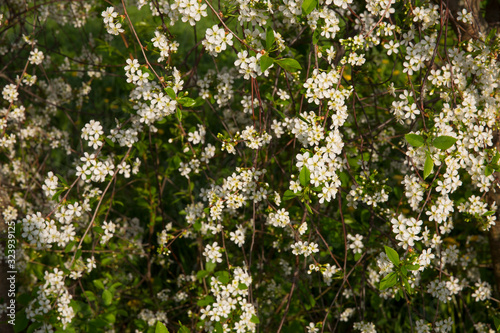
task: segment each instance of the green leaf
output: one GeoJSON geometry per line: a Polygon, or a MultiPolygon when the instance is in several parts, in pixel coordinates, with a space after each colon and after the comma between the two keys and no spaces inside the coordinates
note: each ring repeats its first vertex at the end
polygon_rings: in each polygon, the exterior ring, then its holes
{"type": "Polygon", "coordinates": [[[112,285],[109,289],[112,293],[114,293],[116,289],[117,288],[121,286],[122,284],[123,283],[117,282],[113,284],[112,285]]]}
{"type": "Polygon", "coordinates": [[[396,267],[399,266],[400,259],[398,253],[393,249],[387,246],[384,246],[386,255],[387,255],[389,259],[396,267]]]}
{"type": "Polygon", "coordinates": [[[310,172],[306,166],[303,166],[301,171],[299,175],[299,180],[301,184],[301,185],[305,187],[309,185],[310,181],[310,172]]]}
{"type": "Polygon", "coordinates": [[[496,317],[493,317],[494,325],[498,333],[499,330],[500,332],[500,319],[496,317]]]}
{"type": "Polygon", "coordinates": [[[226,284],[229,283],[230,279],[230,274],[226,271],[217,271],[219,272],[215,272],[214,274],[222,284],[226,284]]]}
{"type": "Polygon", "coordinates": [[[25,293],[18,296],[17,297],[17,303],[24,306],[29,304],[28,303],[32,300],[32,298],[29,293],[25,293]]]}
{"type": "Polygon", "coordinates": [[[65,248],[64,251],[65,253],[69,253],[77,243],[78,242],[75,241],[68,243],[65,248]]]}
{"type": "Polygon", "coordinates": [[[52,196],[51,200],[55,200],[58,199],[59,196],[65,191],[66,191],[66,189],[63,189],[59,190],[52,196]]]}
{"type": "Polygon", "coordinates": [[[405,279],[407,278],[403,279],[403,283],[405,288],[408,293],[409,294],[411,295],[412,294],[412,290],[409,284],[407,279],[405,279]]]}
{"type": "Polygon", "coordinates": [[[200,231],[202,226],[202,224],[201,223],[197,221],[197,223],[196,221],[193,225],[194,230],[196,231],[200,231]]]}
{"type": "Polygon", "coordinates": [[[317,0],[304,0],[302,4],[302,6],[303,14],[307,15],[312,12],[315,8],[317,6],[318,2],[317,0]]]}
{"type": "Polygon", "coordinates": [[[311,125],[311,123],[306,119],[299,114],[296,115],[297,117],[298,118],[306,123],[306,124],[311,125]]]}
{"type": "Polygon", "coordinates": [[[216,266],[216,264],[212,262],[207,262],[206,265],[206,267],[205,267],[208,272],[213,272],[216,266]]]}
{"type": "Polygon", "coordinates": [[[93,280],[93,283],[96,288],[99,289],[103,290],[105,288],[103,282],[101,280],[95,279],[97,280],[93,280]]]}
{"type": "Polygon", "coordinates": [[[274,44],[275,39],[274,34],[274,32],[272,28],[268,28],[266,32],[266,49],[269,50],[271,49],[273,44],[274,44]]]}
{"type": "Polygon", "coordinates": [[[310,214],[313,214],[312,210],[308,203],[305,203],[306,208],[310,214]]]}
{"type": "Polygon", "coordinates": [[[80,258],[82,254],[82,250],[80,249],[79,248],[76,252],[75,257],[75,261],[79,259],[80,258]]]}
{"type": "Polygon", "coordinates": [[[180,108],[177,108],[176,112],[176,116],[180,123],[182,120],[182,110],[181,112],[180,108]]]}
{"type": "Polygon", "coordinates": [[[104,290],[102,294],[103,303],[106,307],[107,306],[111,305],[113,298],[113,297],[112,293],[108,290],[106,290],[108,289],[104,290]]]}
{"type": "MultiPolygon", "coordinates": [[[[68,186],[67,182],[65,180],[61,175],[57,174],[56,175],[57,177],[61,183],[62,184],[66,187],[68,186]]],[[[497,154],[498,156],[498,153],[497,154]]]]}
{"type": "Polygon", "coordinates": [[[243,283],[239,283],[238,285],[238,289],[240,290],[244,290],[248,289],[248,286],[247,285],[243,283]]]}
{"type": "Polygon", "coordinates": [[[201,270],[199,271],[198,271],[196,275],[198,280],[200,280],[207,276],[210,273],[205,270],[201,270]]]}
{"type": "Polygon", "coordinates": [[[106,321],[112,324],[116,322],[116,316],[112,313],[107,313],[102,316],[106,321]]]}
{"type": "Polygon", "coordinates": [[[435,138],[432,144],[435,147],[442,150],[446,150],[453,146],[457,140],[458,139],[448,136],[440,136],[436,138],[435,138]]]}
{"type": "Polygon", "coordinates": [[[286,201],[290,200],[297,196],[297,194],[290,190],[286,190],[283,196],[283,200],[286,201]]]}
{"type": "Polygon", "coordinates": [[[95,294],[91,291],[88,290],[84,292],[84,294],[88,300],[89,301],[95,301],[96,299],[95,294]]]}
{"type": "Polygon", "coordinates": [[[221,323],[220,322],[216,322],[214,326],[215,332],[218,333],[223,333],[223,328],[221,323]]]}
{"type": "Polygon", "coordinates": [[[170,98],[172,99],[176,99],[176,95],[174,90],[170,87],[166,87],[168,88],[165,88],[165,91],[170,98]]]}
{"type": "Polygon", "coordinates": [[[498,151],[492,159],[491,164],[497,164],[500,159],[500,154],[498,151]]]}
{"type": "Polygon", "coordinates": [[[106,143],[112,147],[114,147],[114,142],[110,139],[107,137],[105,137],[105,139],[106,143]]]}
{"type": "Polygon", "coordinates": [[[201,106],[205,103],[205,100],[201,97],[197,97],[195,100],[195,104],[192,106],[193,108],[201,106]]]}
{"type": "Polygon", "coordinates": [[[181,324],[180,329],[179,328],[178,333],[190,333],[190,332],[189,328],[181,324]]]}
{"type": "Polygon", "coordinates": [[[273,110],[277,112],[281,117],[282,119],[286,119],[286,117],[282,112],[277,109],[273,108],[273,110]]]}
{"type": "Polygon", "coordinates": [[[260,59],[260,63],[261,71],[263,72],[269,68],[274,62],[274,59],[266,55],[263,55],[260,59]]]}
{"type": "Polygon", "coordinates": [[[35,331],[35,330],[39,328],[44,324],[41,322],[36,322],[32,324],[28,327],[28,328],[26,332],[29,333],[31,333],[35,331]]]}
{"type": "Polygon", "coordinates": [[[29,322],[26,315],[25,310],[20,311],[22,312],[16,313],[16,315],[14,328],[14,332],[22,332],[27,327],[29,322]]]}
{"type": "Polygon", "coordinates": [[[413,271],[417,270],[421,267],[417,264],[408,264],[404,267],[406,267],[406,269],[413,271]]]}
{"type": "Polygon", "coordinates": [[[430,154],[427,154],[426,159],[424,165],[423,179],[425,180],[433,171],[434,165],[434,163],[430,154]]]}
{"type": "Polygon", "coordinates": [[[184,98],[180,98],[179,101],[180,104],[185,107],[191,107],[195,105],[196,105],[196,101],[194,99],[187,97],[182,97],[184,98]]]}
{"type": "Polygon", "coordinates": [[[407,134],[406,133],[405,138],[410,145],[414,147],[420,147],[424,145],[425,141],[425,140],[421,135],[413,134],[407,134]]]}
{"type": "Polygon", "coordinates": [[[157,321],[155,329],[155,333],[169,333],[168,329],[166,327],[162,322],[158,321],[157,321]]]}
{"type": "Polygon", "coordinates": [[[97,319],[90,320],[88,323],[90,327],[90,330],[88,331],[97,332],[101,332],[104,330],[98,329],[107,326],[108,326],[108,322],[101,318],[95,318],[97,319]]]}
{"type": "Polygon", "coordinates": [[[485,40],[487,44],[490,40],[492,40],[497,34],[497,28],[492,28],[487,36],[485,40]]]}
{"type": "Polygon", "coordinates": [[[493,169],[489,166],[486,166],[485,169],[485,176],[488,176],[492,174],[493,173],[493,169]]]}
{"type": "Polygon", "coordinates": [[[215,300],[214,299],[212,296],[209,295],[204,298],[197,301],[197,305],[201,307],[214,303],[215,300]]]}
{"type": "Polygon", "coordinates": [[[298,70],[301,70],[302,68],[298,62],[294,59],[288,58],[282,58],[284,59],[279,59],[275,61],[276,63],[284,69],[290,72],[294,72],[298,70]]]}
{"type": "Polygon", "coordinates": [[[255,315],[252,315],[251,319],[250,320],[252,323],[259,324],[260,322],[259,318],[255,315]]]}
{"type": "Polygon", "coordinates": [[[313,44],[316,45],[318,44],[320,36],[320,29],[316,29],[313,34],[312,41],[313,39],[313,44]]]}
{"type": "Polygon", "coordinates": [[[396,285],[397,281],[397,276],[396,272],[392,272],[386,276],[381,280],[379,288],[380,290],[384,290],[393,286],[396,285]]]}

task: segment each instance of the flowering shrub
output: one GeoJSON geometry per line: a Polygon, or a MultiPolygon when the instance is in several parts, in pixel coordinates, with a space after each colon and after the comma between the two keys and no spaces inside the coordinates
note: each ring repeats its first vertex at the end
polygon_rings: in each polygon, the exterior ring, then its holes
{"type": "MultiPolygon", "coordinates": [[[[16,331],[41,332],[367,332],[490,332],[500,326],[496,285],[500,285],[492,251],[500,245],[495,237],[500,153],[497,148],[500,104],[499,75],[499,40],[474,7],[454,9],[446,2],[381,0],[231,0],[54,1],[44,2],[8,0],[0,6],[0,86],[2,93],[0,114],[1,216],[6,225],[15,225],[17,286],[16,331]]],[[[7,247],[1,264],[9,263],[7,247]]]]}

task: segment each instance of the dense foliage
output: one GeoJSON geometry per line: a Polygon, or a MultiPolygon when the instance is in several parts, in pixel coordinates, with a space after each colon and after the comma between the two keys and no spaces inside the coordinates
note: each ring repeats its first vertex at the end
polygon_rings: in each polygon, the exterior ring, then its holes
{"type": "MultiPolygon", "coordinates": [[[[497,147],[499,120],[499,44],[495,30],[482,25],[482,14],[467,6],[453,11],[447,2],[391,0],[227,0],[49,1],[5,0],[0,6],[0,104],[1,215],[7,226],[16,226],[17,312],[15,330],[33,332],[405,332],[491,332],[500,322],[487,232],[496,224],[499,154],[497,147]]],[[[5,248],[4,266],[10,252],[5,248]]]]}

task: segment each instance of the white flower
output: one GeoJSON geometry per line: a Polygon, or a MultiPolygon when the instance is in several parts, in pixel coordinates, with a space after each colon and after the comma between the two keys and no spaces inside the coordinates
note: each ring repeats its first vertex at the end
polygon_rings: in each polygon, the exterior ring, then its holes
{"type": "Polygon", "coordinates": [[[387,50],[387,54],[390,55],[393,53],[397,54],[399,52],[398,47],[400,46],[399,43],[394,43],[393,39],[388,42],[390,43],[384,44],[384,46],[387,50]]]}
{"type": "Polygon", "coordinates": [[[207,245],[204,250],[203,254],[206,258],[207,263],[208,262],[217,263],[221,263],[222,261],[222,255],[220,252],[221,248],[219,247],[217,242],[215,242],[211,245],[207,245]]]}
{"type": "Polygon", "coordinates": [[[29,62],[32,64],[37,65],[41,64],[44,59],[44,54],[36,48],[30,52],[29,62]]]}

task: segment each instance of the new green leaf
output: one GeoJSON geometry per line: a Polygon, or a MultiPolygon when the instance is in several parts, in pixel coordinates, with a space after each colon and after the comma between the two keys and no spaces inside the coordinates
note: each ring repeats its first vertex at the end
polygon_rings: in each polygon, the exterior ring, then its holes
{"type": "Polygon", "coordinates": [[[271,49],[274,42],[275,41],[274,32],[272,28],[268,28],[266,32],[266,49],[269,50],[271,49]]]}
{"type": "Polygon", "coordinates": [[[453,146],[457,140],[458,139],[448,136],[440,136],[436,138],[435,138],[432,144],[435,147],[442,150],[446,150],[453,146]]]}
{"type": "Polygon", "coordinates": [[[180,108],[177,108],[176,112],[176,116],[180,123],[181,120],[182,122],[182,110],[181,112],[180,108]]]}
{"type": "Polygon", "coordinates": [[[162,322],[158,321],[157,322],[155,330],[155,333],[169,333],[168,329],[166,327],[162,322]]]}
{"type": "Polygon", "coordinates": [[[313,214],[312,210],[308,203],[305,203],[305,205],[307,209],[310,214],[313,214]]]}
{"type": "Polygon", "coordinates": [[[181,97],[183,98],[179,99],[179,103],[185,107],[191,107],[195,105],[196,103],[197,102],[193,99],[188,97],[181,97]]]}
{"type": "Polygon", "coordinates": [[[493,169],[489,166],[486,166],[485,169],[485,176],[489,176],[493,173],[493,169]]]}
{"type": "Polygon", "coordinates": [[[103,289],[105,288],[103,282],[100,280],[97,279],[93,281],[94,286],[98,289],[103,289]]]}
{"type": "Polygon", "coordinates": [[[393,286],[396,285],[397,281],[397,276],[396,272],[391,272],[381,280],[379,288],[380,290],[384,290],[393,286]]]}
{"type": "Polygon", "coordinates": [[[175,91],[170,87],[166,87],[168,88],[165,88],[165,91],[170,98],[172,99],[176,99],[175,91]]]}
{"type": "Polygon", "coordinates": [[[287,71],[292,72],[294,72],[298,70],[301,70],[302,68],[298,62],[294,59],[288,58],[282,58],[284,59],[279,59],[275,61],[277,64],[287,71]]]}
{"type": "Polygon", "coordinates": [[[181,324],[181,326],[178,332],[179,333],[190,333],[190,332],[189,328],[181,324]]]}
{"type": "Polygon", "coordinates": [[[108,290],[104,290],[102,294],[103,303],[106,307],[107,306],[111,305],[113,297],[112,293],[108,290]]]}
{"type": "Polygon", "coordinates": [[[309,185],[310,181],[310,172],[306,166],[303,166],[303,167],[299,175],[299,180],[301,184],[301,185],[305,187],[309,185]]]}
{"type": "Polygon", "coordinates": [[[273,64],[274,60],[274,59],[266,55],[263,55],[260,59],[260,66],[263,73],[266,70],[273,64]]]}
{"type": "Polygon", "coordinates": [[[393,249],[389,247],[385,246],[384,245],[385,251],[385,252],[390,261],[396,266],[398,266],[400,261],[398,253],[393,249]]]}
{"type": "Polygon", "coordinates": [[[420,147],[424,145],[425,141],[425,140],[421,135],[413,134],[407,134],[406,133],[405,138],[410,145],[414,147],[420,147]]]}
{"type": "Polygon", "coordinates": [[[307,15],[313,11],[316,7],[318,3],[318,1],[316,0],[304,0],[302,4],[302,6],[303,14],[307,15]]]}
{"type": "Polygon", "coordinates": [[[408,264],[407,266],[406,264],[406,269],[414,271],[419,269],[421,267],[417,264],[408,264]]]}
{"type": "Polygon", "coordinates": [[[209,295],[204,298],[197,301],[197,305],[201,307],[214,303],[215,300],[214,299],[212,296],[209,295]]]}
{"type": "Polygon", "coordinates": [[[498,151],[492,159],[491,164],[497,164],[500,159],[500,152],[499,154],[498,151]]]}
{"type": "Polygon", "coordinates": [[[493,317],[494,324],[497,331],[497,332],[500,331],[500,319],[496,317],[493,317]]]}
{"type": "Polygon", "coordinates": [[[313,34],[312,38],[314,46],[315,45],[317,45],[319,41],[320,35],[320,29],[316,29],[313,34]]]}
{"type": "Polygon", "coordinates": [[[230,279],[230,274],[226,271],[217,271],[219,272],[215,272],[215,274],[214,274],[222,284],[226,284],[229,283],[230,279]]]}
{"type": "Polygon", "coordinates": [[[287,201],[292,199],[297,196],[297,194],[290,190],[286,190],[283,196],[283,201],[287,201]]]}
{"type": "Polygon", "coordinates": [[[434,163],[430,154],[427,154],[426,159],[424,164],[424,168],[423,179],[425,179],[432,173],[434,165],[434,163]]]}

